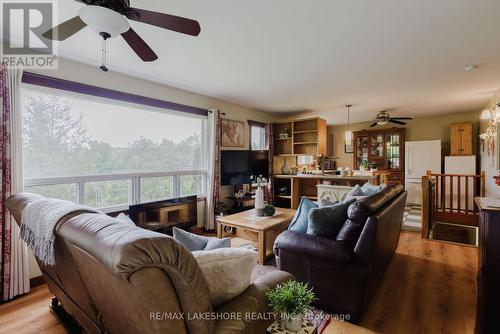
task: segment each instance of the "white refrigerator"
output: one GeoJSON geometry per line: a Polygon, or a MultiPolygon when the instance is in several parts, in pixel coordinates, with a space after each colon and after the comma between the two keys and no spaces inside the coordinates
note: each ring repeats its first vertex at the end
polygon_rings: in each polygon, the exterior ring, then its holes
{"type": "MultiPolygon", "coordinates": [[[[476,175],[476,155],[470,156],[446,156],[444,161],[445,167],[445,174],[466,175],[476,175]]],[[[454,177],[453,180],[453,208],[458,210],[458,178],[454,177]]],[[[473,208],[474,183],[473,178],[468,178],[468,187],[470,194],[468,198],[468,208],[473,208]]],[[[460,200],[460,209],[465,210],[465,191],[466,189],[465,180],[462,176],[460,184],[461,191],[460,200]]],[[[446,203],[450,203],[449,197],[451,192],[450,185],[450,178],[448,178],[446,185],[446,203]]]]}
{"type": "Polygon", "coordinates": [[[416,204],[421,204],[421,198],[422,194],[421,185],[421,179],[426,173],[429,170],[435,173],[441,173],[441,140],[431,140],[429,141],[411,141],[405,142],[405,187],[408,192],[407,203],[416,204]]]}

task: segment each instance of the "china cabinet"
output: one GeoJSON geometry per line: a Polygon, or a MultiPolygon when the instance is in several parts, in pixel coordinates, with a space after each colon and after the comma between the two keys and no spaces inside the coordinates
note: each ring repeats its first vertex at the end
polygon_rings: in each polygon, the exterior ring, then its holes
{"type": "Polygon", "coordinates": [[[388,178],[389,184],[399,183],[404,184],[404,142],[405,128],[390,128],[392,129],[374,130],[366,130],[354,132],[354,162],[353,160],[354,169],[359,170],[364,161],[369,161],[377,170],[389,172],[388,178]]]}

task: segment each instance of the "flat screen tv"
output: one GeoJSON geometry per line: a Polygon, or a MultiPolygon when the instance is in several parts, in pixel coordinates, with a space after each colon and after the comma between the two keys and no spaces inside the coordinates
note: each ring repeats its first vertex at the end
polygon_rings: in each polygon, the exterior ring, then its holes
{"type": "Polygon", "coordinates": [[[250,183],[250,175],[262,175],[265,177],[269,177],[268,155],[268,151],[230,150],[223,150],[221,153],[221,181],[222,185],[238,185],[250,183]]]}

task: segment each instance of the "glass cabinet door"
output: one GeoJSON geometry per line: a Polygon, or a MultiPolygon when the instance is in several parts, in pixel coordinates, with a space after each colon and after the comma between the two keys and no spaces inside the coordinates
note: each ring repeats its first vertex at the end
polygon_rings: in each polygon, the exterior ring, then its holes
{"type": "Polygon", "coordinates": [[[390,170],[401,170],[401,155],[400,153],[401,137],[399,133],[390,133],[386,135],[386,141],[387,163],[387,168],[390,170]]]}
{"type": "Polygon", "coordinates": [[[385,157],[384,156],[384,138],[383,134],[373,134],[375,135],[371,135],[370,146],[370,157],[376,159],[385,157]]]}
{"type": "Polygon", "coordinates": [[[369,160],[369,137],[367,136],[356,136],[356,164],[355,168],[358,169],[361,164],[364,160],[369,160]]]}

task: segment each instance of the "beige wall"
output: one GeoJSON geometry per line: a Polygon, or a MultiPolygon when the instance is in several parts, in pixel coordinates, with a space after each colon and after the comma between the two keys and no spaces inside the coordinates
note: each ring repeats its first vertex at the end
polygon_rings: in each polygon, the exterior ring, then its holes
{"type": "MultiPolygon", "coordinates": [[[[468,112],[464,113],[415,118],[406,125],[406,141],[435,140],[439,139],[442,140],[443,151],[443,155],[449,155],[450,135],[449,125],[452,123],[469,122],[474,122],[474,132],[473,137],[475,141],[474,147],[477,146],[478,117],[478,112],[468,112]]],[[[344,133],[347,128],[346,124],[338,126],[328,126],[328,134],[333,136],[333,157],[337,158],[337,166],[344,167],[348,167],[352,168],[353,164],[353,154],[346,154],[344,151],[344,133]]],[[[359,131],[365,129],[369,129],[371,122],[351,124],[351,131],[359,131]]],[[[378,129],[391,128],[392,125],[377,127],[378,129]]]]}
{"type": "MultiPolygon", "coordinates": [[[[492,155],[488,156],[486,152],[480,152],[480,159],[482,168],[485,172],[485,184],[486,196],[500,198],[500,186],[496,186],[493,176],[497,176],[499,171],[496,166],[497,161],[499,152],[498,151],[500,143],[496,142],[495,147],[494,153],[492,155]]],[[[485,114],[485,116],[482,111],[478,114],[481,116],[480,127],[481,132],[485,130],[488,125],[489,115],[485,114]]],[[[494,97],[487,104],[484,109],[487,109],[494,106],[500,102],[500,98],[498,95],[500,94],[500,90],[498,90],[494,97]]],[[[497,127],[500,127],[500,125],[497,124],[497,127]]]]}
{"type": "MultiPolygon", "coordinates": [[[[208,96],[195,93],[117,73],[111,71],[106,73],[100,70],[97,65],[92,66],[63,59],[59,59],[59,70],[38,70],[33,72],[54,77],[121,91],[148,97],[174,102],[207,109],[218,109],[225,113],[224,118],[244,121],[246,134],[248,131],[247,119],[250,119],[263,122],[272,122],[277,118],[272,114],[259,111],[254,109],[243,107],[208,96]]],[[[29,262],[30,277],[42,275],[32,253],[30,251],[29,262]]],[[[203,226],[205,213],[205,202],[199,202],[198,207],[198,225],[203,226]]],[[[242,149],[248,149],[249,145],[249,136],[247,135],[245,141],[245,147],[242,149]]],[[[223,196],[229,196],[231,193],[231,188],[225,189],[223,196]]],[[[110,131],[113,125],[110,125],[110,131]]]]}

